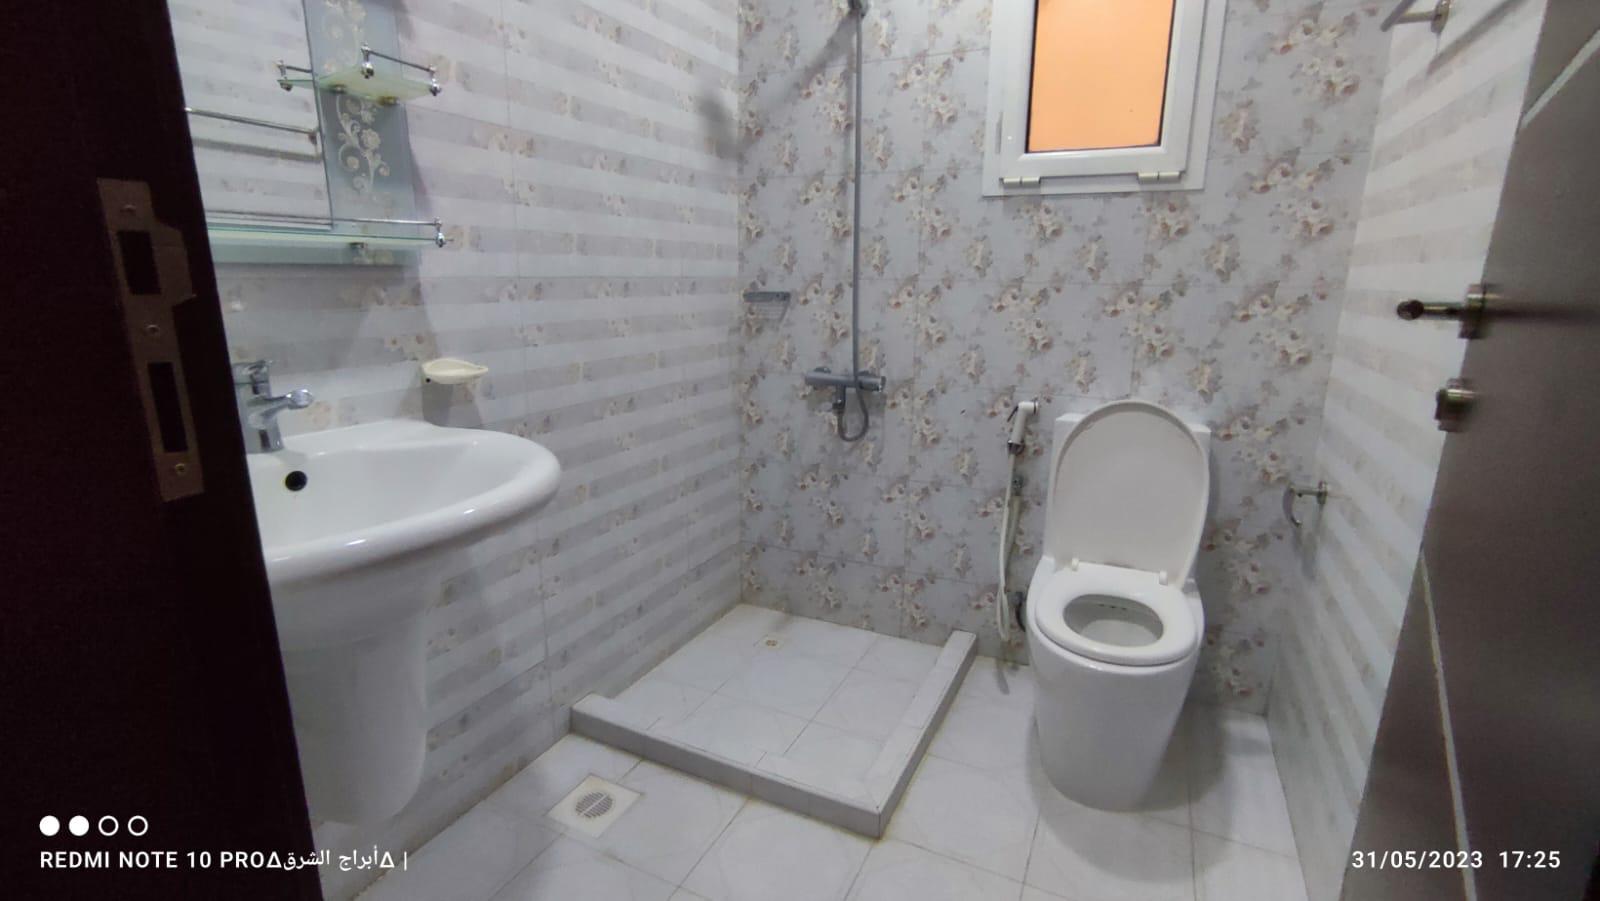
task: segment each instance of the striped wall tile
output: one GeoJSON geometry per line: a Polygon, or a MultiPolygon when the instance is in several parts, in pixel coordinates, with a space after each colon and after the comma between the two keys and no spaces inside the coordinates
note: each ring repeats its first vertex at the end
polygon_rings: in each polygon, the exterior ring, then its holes
{"type": "Polygon", "coordinates": [[[1465,348],[1451,325],[1401,322],[1392,314],[1396,302],[1411,297],[1456,300],[1481,273],[1543,12],[1543,0],[1513,0],[1502,4],[1458,4],[1441,37],[1414,26],[1393,31],[1337,337],[1321,419],[1315,466],[1334,493],[1303,556],[1307,576],[1303,602],[1290,607],[1269,716],[1311,901],[1333,901],[1339,890],[1443,442],[1432,421],[1433,390],[1458,372],[1465,348]]]}
{"type": "MultiPolygon", "coordinates": [[[[277,386],[312,388],[317,404],[282,418],[288,434],[396,417],[512,432],[547,444],[565,467],[558,497],[538,515],[451,556],[443,596],[426,615],[430,728],[423,786],[401,815],[373,826],[316,823],[319,845],[414,850],[566,732],[567,706],[589,691],[615,691],[734,604],[739,590],[738,424],[734,391],[737,260],[735,167],[702,112],[707,104],[734,105],[737,27],[735,4],[721,0],[567,0],[540,2],[398,0],[400,51],[439,67],[444,93],[407,106],[420,204],[447,222],[451,244],[408,267],[222,266],[218,274],[230,347],[236,358],[273,358],[277,386]],[[422,387],[417,363],[442,354],[478,360],[492,371],[473,387],[422,387]]],[[[300,3],[175,0],[173,19],[189,103],[285,121],[313,120],[304,94],[279,90],[271,60],[305,61],[300,3]]],[[[282,210],[327,203],[321,163],[280,138],[210,128],[196,124],[197,160],[208,205],[282,210]]],[[[329,899],[352,898],[372,876],[332,871],[323,880],[329,899]]]]}

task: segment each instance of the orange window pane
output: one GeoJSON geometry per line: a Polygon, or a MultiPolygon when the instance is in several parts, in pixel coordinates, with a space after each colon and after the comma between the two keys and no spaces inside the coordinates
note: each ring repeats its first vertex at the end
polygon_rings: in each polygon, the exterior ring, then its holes
{"type": "Polygon", "coordinates": [[[1159,142],[1174,0],[1037,0],[1028,138],[1028,152],[1108,148],[1153,145],[1159,142]]]}

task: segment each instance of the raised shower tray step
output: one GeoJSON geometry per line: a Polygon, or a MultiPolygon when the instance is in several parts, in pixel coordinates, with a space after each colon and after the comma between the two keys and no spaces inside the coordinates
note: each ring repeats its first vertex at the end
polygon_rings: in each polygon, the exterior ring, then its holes
{"type": "MultiPolygon", "coordinates": [[[[656,762],[873,838],[881,837],[927,747],[950,706],[975,654],[975,636],[958,630],[938,649],[926,646],[935,656],[872,762],[858,778],[839,774],[777,752],[742,754],[736,749],[706,747],[692,732],[663,725],[658,712],[592,693],[572,707],[571,730],[656,762]]],[[[736,607],[729,617],[760,608],[736,607]]],[[[799,620],[806,625],[828,627],[811,620],[799,620]]]]}

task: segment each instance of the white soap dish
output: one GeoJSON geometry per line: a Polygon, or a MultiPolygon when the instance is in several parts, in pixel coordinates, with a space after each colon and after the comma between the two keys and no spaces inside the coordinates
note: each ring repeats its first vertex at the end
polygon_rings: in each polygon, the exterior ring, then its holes
{"type": "Polygon", "coordinates": [[[487,367],[454,358],[440,358],[423,362],[422,367],[425,382],[447,385],[469,384],[489,372],[487,367]]]}

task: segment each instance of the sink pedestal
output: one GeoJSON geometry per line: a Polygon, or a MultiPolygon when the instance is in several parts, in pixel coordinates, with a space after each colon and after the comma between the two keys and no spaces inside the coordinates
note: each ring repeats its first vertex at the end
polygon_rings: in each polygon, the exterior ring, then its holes
{"type": "Polygon", "coordinates": [[[545,506],[557,492],[561,466],[548,449],[525,439],[499,432],[436,427],[423,422],[391,420],[289,437],[281,450],[247,457],[308,804],[316,818],[354,824],[382,821],[401,811],[421,786],[430,722],[427,706],[424,613],[441,597],[444,575],[465,570],[462,549],[545,506]]]}
{"type": "Polygon", "coordinates": [[[408,617],[397,628],[348,644],[316,649],[283,648],[283,659],[306,794],[313,817],[347,823],[364,823],[385,819],[402,810],[420,784],[426,747],[423,616],[408,617]]]}
{"type": "Polygon", "coordinates": [[[426,701],[424,611],[442,595],[441,570],[449,565],[449,549],[441,548],[380,566],[344,574],[340,579],[273,589],[281,647],[306,796],[313,817],[353,824],[375,822],[395,815],[410,801],[421,781],[428,728],[426,701]],[[363,611],[380,606],[390,612],[386,619],[363,611]]]}

